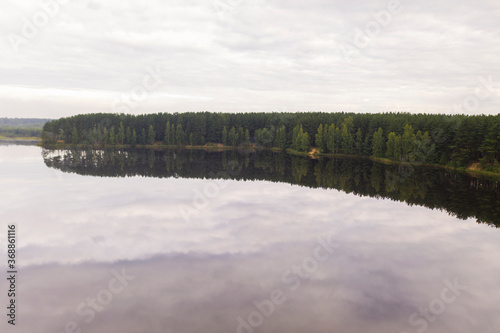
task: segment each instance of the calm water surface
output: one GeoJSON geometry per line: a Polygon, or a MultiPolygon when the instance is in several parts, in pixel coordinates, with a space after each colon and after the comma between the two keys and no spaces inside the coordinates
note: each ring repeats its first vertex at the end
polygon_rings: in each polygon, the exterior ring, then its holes
{"type": "MultiPolygon", "coordinates": [[[[2,332],[143,332],[389,332],[492,333],[500,331],[500,259],[500,229],[496,229],[499,203],[498,183],[440,170],[415,168],[410,170],[358,160],[311,160],[262,154],[155,152],[142,151],[100,152],[53,151],[27,146],[0,146],[0,169],[2,241],[5,245],[7,224],[17,223],[19,244],[18,318],[16,328],[8,327],[5,317],[0,325],[2,332]]],[[[0,284],[5,305],[7,285],[5,281],[0,284]]],[[[1,271],[7,271],[5,259],[0,262],[1,271]]],[[[6,259],[6,246],[1,247],[2,257],[6,259]]]]}

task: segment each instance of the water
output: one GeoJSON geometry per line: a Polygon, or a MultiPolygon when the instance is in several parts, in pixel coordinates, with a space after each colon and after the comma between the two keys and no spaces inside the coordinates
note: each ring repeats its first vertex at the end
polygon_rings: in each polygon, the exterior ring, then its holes
{"type": "MultiPolygon", "coordinates": [[[[388,166],[361,159],[313,160],[281,154],[189,151],[54,151],[28,146],[0,146],[0,168],[2,237],[5,244],[7,224],[16,223],[18,228],[19,254],[18,332],[237,332],[496,332],[500,331],[498,281],[500,277],[499,186],[496,182],[442,169],[388,166]]],[[[5,305],[7,284],[1,286],[5,305]]],[[[3,272],[7,270],[4,259],[0,264],[3,272]]],[[[2,331],[8,327],[4,315],[2,331]]]]}

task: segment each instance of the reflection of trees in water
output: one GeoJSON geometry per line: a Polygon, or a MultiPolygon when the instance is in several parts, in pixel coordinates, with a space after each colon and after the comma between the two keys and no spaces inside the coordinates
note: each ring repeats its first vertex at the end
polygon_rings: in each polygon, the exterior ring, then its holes
{"type": "Polygon", "coordinates": [[[358,195],[390,199],[423,206],[433,209],[443,209],[457,217],[464,219],[472,217],[480,221],[500,226],[500,186],[499,182],[471,177],[467,174],[436,168],[400,165],[386,165],[365,159],[340,158],[312,160],[307,157],[295,156],[267,151],[256,153],[241,153],[234,151],[210,152],[202,150],[158,150],[136,149],[114,150],[51,150],[43,149],[42,155],[47,166],[70,172],[86,175],[105,177],[121,177],[141,175],[146,177],[217,178],[228,178],[242,180],[265,180],[275,182],[283,182],[317,188],[331,188],[358,195]]]}

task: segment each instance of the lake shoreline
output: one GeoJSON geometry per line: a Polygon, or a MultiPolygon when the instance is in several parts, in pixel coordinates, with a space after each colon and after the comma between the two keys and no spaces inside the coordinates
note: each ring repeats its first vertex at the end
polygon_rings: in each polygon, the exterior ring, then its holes
{"type": "Polygon", "coordinates": [[[185,145],[181,146],[175,145],[156,144],[152,145],[103,145],[99,144],[95,145],[81,144],[58,143],[54,144],[46,144],[41,142],[34,144],[44,148],[64,149],[75,148],[109,149],[107,148],[118,149],[128,148],[163,149],[175,149],[198,150],[204,150],[212,152],[223,151],[230,151],[235,150],[248,152],[265,151],[283,152],[291,155],[308,157],[312,158],[325,157],[358,158],[367,159],[384,164],[430,167],[435,167],[450,170],[464,172],[474,177],[485,177],[500,181],[500,172],[495,172],[477,169],[472,169],[469,167],[455,167],[446,165],[406,161],[396,161],[386,158],[372,156],[358,155],[335,154],[329,153],[321,153],[315,149],[311,150],[315,153],[309,152],[302,152],[291,149],[257,147],[253,144],[248,145],[236,146],[210,145],[185,145]]]}

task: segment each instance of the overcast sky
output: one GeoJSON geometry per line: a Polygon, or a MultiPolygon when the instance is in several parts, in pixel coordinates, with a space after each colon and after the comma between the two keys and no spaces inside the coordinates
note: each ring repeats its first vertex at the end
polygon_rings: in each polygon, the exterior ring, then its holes
{"type": "Polygon", "coordinates": [[[500,112],[500,2],[496,0],[459,1],[443,0],[408,1],[312,0],[147,0],[141,1],[119,0],[44,0],[1,0],[0,25],[0,117],[58,117],[91,112],[122,112],[138,114],[164,112],[205,111],[238,112],[270,112],[275,111],[376,112],[395,111],[441,113],[496,114],[500,112]]]}

